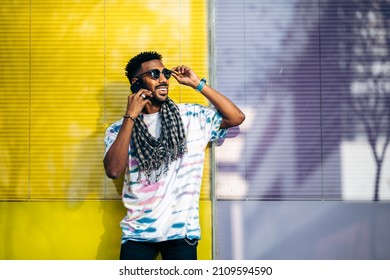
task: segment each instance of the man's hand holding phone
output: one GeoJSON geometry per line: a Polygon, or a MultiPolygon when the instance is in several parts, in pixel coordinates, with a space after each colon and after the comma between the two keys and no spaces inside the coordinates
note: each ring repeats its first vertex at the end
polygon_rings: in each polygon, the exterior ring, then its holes
{"type": "Polygon", "coordinates": [[[142,111],[145,105],[147,104],[151,104],[150,98],[152,97],[152,92],[146,89],[142,88],[141,87],[138,91],[128,96],[128,101],[127,106],[126,115],[132,116],[133,118],[137,118],[142,111]]]}

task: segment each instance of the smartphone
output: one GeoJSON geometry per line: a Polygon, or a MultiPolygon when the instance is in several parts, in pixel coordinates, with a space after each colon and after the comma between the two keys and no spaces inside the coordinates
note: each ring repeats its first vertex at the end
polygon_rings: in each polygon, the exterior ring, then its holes
{"type": "MultiPolygon", "coordinates": [[[[132,84],[130,88],[133,94],[137,93],[141,88],[143,88],[141,83],[140,80],[137,80],[136,82],[132,84]]],[[[148,96],[145,98],[151,100],[151,97],[148,96]]]]}
{"type": "Polygon", "coordinates": [[[141,85],[140,81],[138,79],[136,82],[132,84],[130,88],[132,93],[136,93],[142,88],[141,85]]]}

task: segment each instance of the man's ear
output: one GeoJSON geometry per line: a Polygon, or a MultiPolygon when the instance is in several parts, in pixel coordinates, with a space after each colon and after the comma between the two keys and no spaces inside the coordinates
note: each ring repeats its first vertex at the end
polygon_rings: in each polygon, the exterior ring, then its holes
{"type": "Polygon", "coordinates": [[[137,80],[138,82],[138,78],[132,78],[131,80],[131,84],[134,84],[137,80]]]}

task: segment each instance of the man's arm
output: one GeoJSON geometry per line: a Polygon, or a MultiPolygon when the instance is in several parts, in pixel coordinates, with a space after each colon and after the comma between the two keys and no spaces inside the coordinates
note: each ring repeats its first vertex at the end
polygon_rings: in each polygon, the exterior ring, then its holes
{"type": "MultiPolygon", "coordinates": [[[[245,119],[245,115],[232,101],[222,94],[208,85],[204,85],[201,92],[210,102],[222,115],[222,119],[221,128],[227,128],[240,125],[245,119]]],[[[173,75],[176,80],[181,84],[189,86],[196,89],[200,82],[199,78],[192,69],[186,66],[178,66],[173,69],[173,75]]]]}
{"type": "MultiPolygon", "coordinates": [[[[132,133],[132,130],[134,126],[134,121],[130,118],[125,118],[118,133],[117,137],[106,154],[103,161],[104,165],[105,171],[108,177],[114,179],[119,178],[124,171],[126,167],[128,160],[128,151],[132,133]]],[[[135,119],[136,119],[141,112],[144,106],[151,101],[147,99],[146,100],[142,97],[142,93],[149,96],[151,93],[145,89],[141,89],[138,93],[129,95],[128,100],[126,115],[130,116],[135,119]]]]}
{"type": "Polygon", "coordinates": [[[232,101],[211,87],[206,84],[201,91],[201,92],[210,102],[220,112],[222,116],[222,122],[220,126],[222,128],[227,128],[240,125],[245,119],[245,115],[232,101]]]}

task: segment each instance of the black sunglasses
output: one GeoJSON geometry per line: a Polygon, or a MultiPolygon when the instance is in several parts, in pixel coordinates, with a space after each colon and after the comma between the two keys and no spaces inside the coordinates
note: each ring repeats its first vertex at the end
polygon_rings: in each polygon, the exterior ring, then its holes
{"type": "Polygon", "coordinates": [[[172,72],[172,71],[166,68],[165,68],[160,72],[160,70],[158,69],[152,69],[137,76],[134,78],[139,78],[144,75],[149,74],[152,78],[156,80],[157,79],[161,76],[160,75],[161,72],[163,74],[166,79],[170,79],[172,72]]]}

